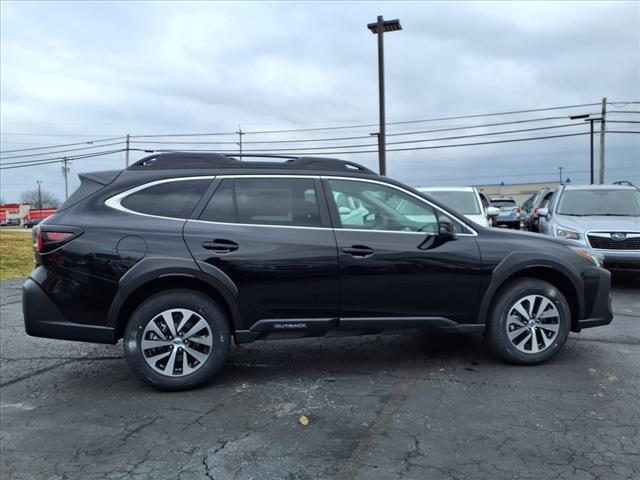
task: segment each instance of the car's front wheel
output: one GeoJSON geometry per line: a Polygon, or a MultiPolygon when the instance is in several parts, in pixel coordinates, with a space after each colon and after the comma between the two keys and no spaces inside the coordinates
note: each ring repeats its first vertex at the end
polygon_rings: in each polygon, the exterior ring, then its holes
{"type": "Polygon", "coordinates": [[[163,390],[185,390],[198,387],[211,380],[221,368],[229,351],[230,335],[229,324],[223,311],[211,298],[199,292],[190,290],[169,290],[157,294],[144,301],[134,312],[127,324],[124,333],[124,351],[126,359],[133,372],[147,384],[163,390]]]}
{"type": "Polygon", "coordinates": [[[534,278],[522,278],[511,282],[501,289],[494,301],[489,312],[486,330],[486,335],[490,348],[499,356],[510,363],[519,364],[537,364],[545,362],[558,352],[566,341],[570,330],[571,316],[570,306],[561,291],[549,282],[534,278]]]}

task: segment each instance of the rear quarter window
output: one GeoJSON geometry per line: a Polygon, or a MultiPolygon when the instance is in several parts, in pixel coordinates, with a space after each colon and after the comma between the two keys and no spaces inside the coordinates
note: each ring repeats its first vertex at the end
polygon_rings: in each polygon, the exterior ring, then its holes
{"type": "Polygon", "coordinates": [[[175,218],[188,218],[210,183],[210,178],[200,180],[180,180],[168,182],[146,188],[129,195],[120,202],[121,206],[134,212],[150,215],[175,218]]]}

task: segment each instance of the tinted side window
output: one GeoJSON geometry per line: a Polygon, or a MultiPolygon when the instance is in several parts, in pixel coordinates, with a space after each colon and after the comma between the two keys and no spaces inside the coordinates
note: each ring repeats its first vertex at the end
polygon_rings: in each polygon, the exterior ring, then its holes
{"type": "Polygon", "coordinates": [[[176,218],[187,218],[211,182],[208,178],[201,180],[191,180],[175,181],[164,183],[141,190],[128,196],[121,201],[121,205],[130,210],[141,213],[160,216],[176,218]]]}
{"type": "Polygon", "coordinates": [[[248,224],[322,227],[317,195],[313,179],[293,178],[238,178],[224,180],[214,194],[200,217],[201,220],[224,222],[236,222],[248,224]]]}
{"type": "Polygon", "coordinates": [[[346,180],[330,180],[331,196],[335,202],[342,228],[374,230],[409,231],[437,232],[438,224],[435,211],[432,207],[396,189],[375,183],[346,180]]]}
{"type": "Polygon", "coordinates": [[[314,180],[299,178],[239,178],[235,180],[237,214],[239,223],[296,226],[321,226],[321,220],[314,180]]]}
{"type": "Polygon", "coordinates": [[[216,190],[200,216],[200,220],[228,223],[233,223],[237,221],[236,216],[236,210],[234,200],[234,179],[224,179],[216,190]]]}

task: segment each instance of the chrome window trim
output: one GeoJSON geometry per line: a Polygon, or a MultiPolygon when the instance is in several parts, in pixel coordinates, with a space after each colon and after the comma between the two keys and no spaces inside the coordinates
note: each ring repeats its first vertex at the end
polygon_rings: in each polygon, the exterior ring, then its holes
{"type": "Polygon", "coordinates": [[[147,217],[171,220],[185,221],[188,219],[176,217],[171,217],[149,214],[144,213],[128,209],[120,204],[124,199],[130,195],[154,186],[166,183],[181,181],[198,180],[212,180],[217,177],[209,175],[207,176],[181,177],[174,177],[166,179],[158,180],[143,184],[124,191],[105,200],[104,204],[111,208],[128,213],[147,217]]]}
{"type": "Polygon", "coordinates": [[[121,203],[125,198],[132,194],[157,185],[171,182],[195,180],[239,178],[297,178],[357,181],[377,184],[393,188],[415,198],[420,201],[449,216],[459,224],[473,233],[455,233],[460,236],[478,236],[477,230],[458,219],[450,213],[420,196],[395,185],[381,181],[356,177],[331,176],[319,175],[273,174],[234,174],[232,175],[209,175],[185,177],[174,177],[150,182],[131,188],[105,200],[105,205],[111,208],[131,214],[154,218],[212,224],[245,226],[250,227],[266,227],[314,230],[337,230],[359,232],[377,232],[403,234],[434,235],[434,232],[415,232],[369,229],[355,229],[327,227],[314,227],[287,225],[253,224],[208,221],[204,220],[162,216],[143,213],[125,208],[121,203]]]}

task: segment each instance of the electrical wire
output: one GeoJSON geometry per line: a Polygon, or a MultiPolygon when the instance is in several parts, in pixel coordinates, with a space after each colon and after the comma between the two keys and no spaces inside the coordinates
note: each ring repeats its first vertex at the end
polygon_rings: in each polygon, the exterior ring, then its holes
{"type": "Polygon", "coordinates": [[[22,158],[53,154],[71,152],[100,148],[109,146],[118,145],[124,143],[121,141],[116,142],[103,144],[87,147],[82,147],[73,149],[61,150],[47,152],[28,154],[11,156],[7,157],[1,157],[0,161],[10,159],[22,158]]]}
{"type": "Polygon", "coordinates": [[[81,155],[61,157],[56,157],[45,159],[41,159],[18,162],[9,162],[4,164],[0,164],[0,170],[19,168],[56,163],[63,163],[65,158],[69,161],[73,161],[88,158],[113,154],[125,151],[125,149],[114,150],[101,152],[94,152],[81,155]]]}
{"type": "Polygon", "coordinates": [[[58,148],[66,147],[71,146],[84,145],[96,143],[108,142],[109,141],[122,139],[123,142],[126,137],[114,137],[112,138],[94,140],[83,142],[72,143],[55,145],[52,146],[34,147],[12,150],[8,150],[0,151],[0,154],[11,153],[16,153],[26,151],[38,150],[58,148]]]}

